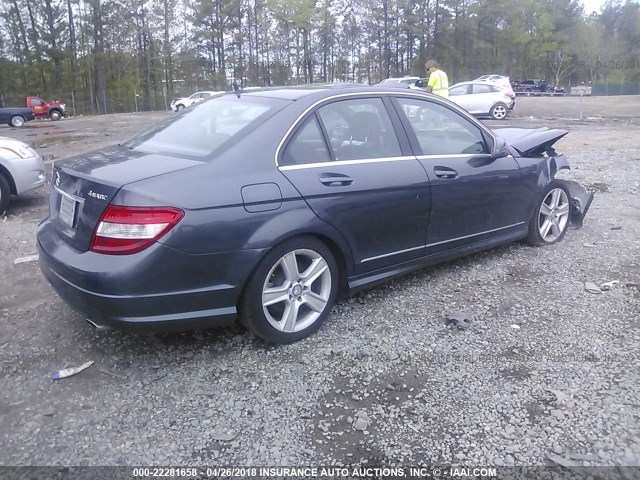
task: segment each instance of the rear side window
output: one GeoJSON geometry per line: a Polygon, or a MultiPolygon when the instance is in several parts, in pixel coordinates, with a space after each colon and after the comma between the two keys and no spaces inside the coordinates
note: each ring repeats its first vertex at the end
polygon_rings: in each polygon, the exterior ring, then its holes
{"type": "Polygon", "coordinates": [[[269,117],[289,103],[285,100],[270,98],[256,98],[248,95],[238,98],[234,95],[223,95],[206,102],[202,102],[173,116],[144,133],[133,138],[124,144],[125,147],[145,152],[181,155],[192,157],[203,157],[211,154],[229,142],[242,138],[269,117]]]}
{"type": "Polygon", "coordinates": [[[301,165],[308,164],[329,162],[331,160],[322,131],[315,114],[307,119],[300,129],[298,129],[289,143],[288,143],[280,162],[280,166],[301,165]]]}
{"type": "Polygon", "coordinates": [[[364,98],[360,99],[346,100],[334,102],[320,108],[318,114],[329,136],[330,145],[337,160],[345,160],[368,159],[401,156],[401,149],[391,121],[381,98],[364,98]]]}
{"type": "Polygon", "coordinates": [[[410,98],[396,98],[417,138],[421,150],[420,155],[479,154],[490,153],[480,129],[466,118],[459,114],[439,104],[425,100],[410,98]],[[408,114],[413,111],[413,115],[408,114]]]}

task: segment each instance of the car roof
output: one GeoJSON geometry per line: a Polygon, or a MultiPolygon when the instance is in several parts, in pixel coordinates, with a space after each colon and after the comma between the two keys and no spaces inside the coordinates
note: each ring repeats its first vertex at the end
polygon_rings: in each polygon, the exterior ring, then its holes
{"type": "Polygon", "coordinates": [[[460,82],[453,85],[448,88],[452,88],[458,86],[471,85],[496,86],[500,86],[491,83],[480,81],[467,81],[463,82],[460,82]]]}
{"type": "Polygon", "coordinates": [[[420,77],[416,76],[407,76],[403,77],[390,77],[386,79],[382,80],[383,81],[398,81],[409,80],[420,79],[420,77]]]}
{"type": "Polygon", "coordinates": [[[290,87],[271,87],[260,90],[252,90],[248,92],[240,92],[240,95],[276,98],[291,100],[296,100],[304,97],[313,96],[320,98],[332,96],[341,93],[368,93],[396,91],[399,92],[406,92],[408,88],[399,84],[396,86],[370,86],[359,84],[309,84],[309,85],[290,87]]]}

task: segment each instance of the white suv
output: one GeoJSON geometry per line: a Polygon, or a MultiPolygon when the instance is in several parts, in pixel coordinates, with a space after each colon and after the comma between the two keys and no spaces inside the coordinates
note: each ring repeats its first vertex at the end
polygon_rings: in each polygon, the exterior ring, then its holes
{"type": "Polygon", "coordinates": [[[201,91],[195,93],[188,97],[178,98],[171,102],[171,109],[177,112],[187,107],[218,95],[225,93],[224,91],[201,91]]]}
{"type": "Polygon", "coordinates": [[[413,76],[407,76],[403,77],[398,77],[390,78],[386,79],[376,85],[392,86],[399,87],[404,85],[411,89],[415,89],[424,90],[426,86],[426,79],[421,77],[413,76]]]}

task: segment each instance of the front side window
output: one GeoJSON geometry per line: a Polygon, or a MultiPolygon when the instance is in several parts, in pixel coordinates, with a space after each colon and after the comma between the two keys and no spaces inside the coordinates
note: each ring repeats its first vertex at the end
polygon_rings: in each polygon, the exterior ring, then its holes
{"type": "Polygon", "coordinates": [[[450,96],[454,96],[463,95],[468,93],[468,85],[461,85],[459,86],[453,87],[449,89],[449,94],[450,96]]]}
{"type": "Polygon", "coordinates": [[[43,102],[39,99],[32,99],[31,101],[33,106],[39,106],[43,104],[43,102]]]}
{"type": "Polygon", "coordinates": [[[322,131],[315,115],[311,115],[297,131],[287,146],[279,163],[282,166],[299,165],[329,162],[331,160],[322,131]]]}
{"type": "Polygon", "coordinates": [[[478,154],[490,153],[480,129],[463,116],[439,104],[425,100],[410,98],[396,98],[401,107],[401,112],[408,112],[413,111],[417,113],[412,116],[405,114],[417,138],[421,150],[420,155],[478,154]]]}
{"type": "Polygon", "coordinates": [[[473,84],[473,93],[476,94],[487,93],[491,93],[493,90],[491,86],[489,85],[479,85],[475,84],[474,86],[473,84]]]}
{"type": "Polygon", "coordinates": [[[334,102],[320,108],[318,114],[329,136],[330,144],[336,160],[349,160],[394,157],[401,155],[401,149],[390,119],[381,98],[364,98],[360,99],[346,100],[334,102]]]}
{"type": "Polygon", "coordinates": [[[193,157],[201,157],[209,155],[225,144],[235,139],[241,139],[270,116],[288,104],[286,100],[245,96],[239,99],[234,95],[224,95],[205,102],[201,102],[179,114],[171,117],[146,132],[135,137],[124,144],[125,147],[148,153],[162,153],[193,157]]]}

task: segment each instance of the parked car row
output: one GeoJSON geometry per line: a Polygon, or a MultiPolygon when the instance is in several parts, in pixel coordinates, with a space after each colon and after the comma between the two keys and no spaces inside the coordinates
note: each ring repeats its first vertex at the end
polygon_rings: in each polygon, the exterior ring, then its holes
{"type": "Polygon", "coordinates": [[[550,86],[545,80],[539,79],[528,79],[524,80],[517,80],[511,83],[515,92],[528,94],[541,93],[551,93],[560,95],[564,95],[564,88],[559,86],[550,86]]]}
{"type": "Polygon", "coordinates": [[[48,118],[54,121],[58,121],[67,115],[66,105],[58,101],[48,102],[39,97],[33,96],[27,96],[25,99],[25,107],[15,108],[0,108],[0,123],[5,123],[14,128],[19,128],[35,118],[48,118]]]}
{"type": "MultiPolygon", "coordinates": [[[[504,119],[515,106],[516,96],[507,77],[500,75],[484,75],[472,81],[458,83],[449,87],[449,99],[472,114],[479,117],[486,116],[499,120],[504,119]]],[[[412,76],[387,78],[376,85],[381,86],[402,86],[406,88],[426,91],[427,78],[412,76]]]]}

